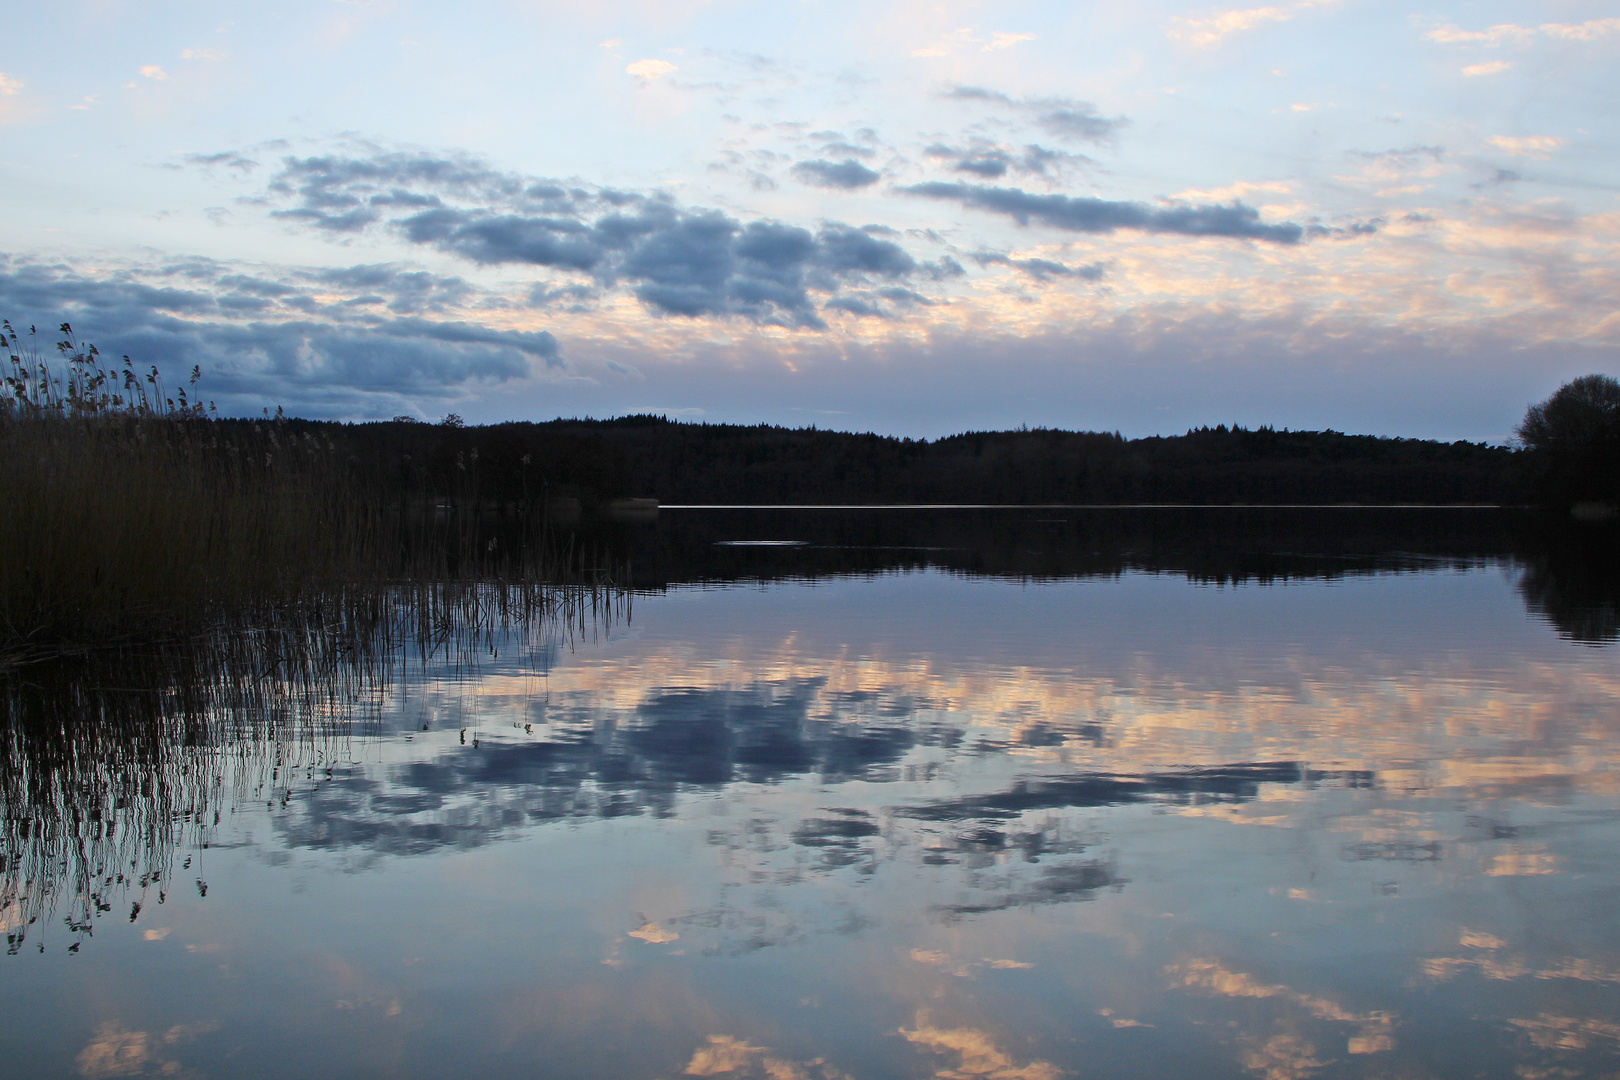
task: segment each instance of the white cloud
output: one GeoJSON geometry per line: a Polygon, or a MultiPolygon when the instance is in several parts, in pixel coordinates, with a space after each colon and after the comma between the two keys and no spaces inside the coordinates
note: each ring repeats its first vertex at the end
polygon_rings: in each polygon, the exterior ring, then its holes
{"type": "Polygon", "coordinates": [[[1469,77],[1478,77],[1498,74],[1510,70],[1513,66],[1512,62],[1498,60],[1465,66],[1461,69],[1464,76],[1469,77]]]}
{"type": "Polygon", "coordinates": [[[1258,194],[1267,195],[1287,195],[1292,193],[1294,187],[1290,182],[1270,180],[1266,181],[1239,181],[1225,186],[1207,189],[1186,189],[1173,194],[1171,198],[1179,200],[1221,202],[1242,200],[1258,194]]]}
{"type": "Polygon", "coordinates": [[[160,81],[166,80],[170,77],[159,65],[143,65],[139,70],[139,74],[147,78],[160,81]]]}
{"type": "Polygon", "coordinates": [[[1540,29],[1543,34],[1567,40],[1590,41],[1616,33],[1620,33],[1620,17],[1597,19],[1578,24],[1554,23],[1543,24],[1540,29]]]}
{"type": "Polygon", "coordinates": [[[1467,44],[1497,47],[1508,42],[1522,42],[1534,34],[1534,30],[1526,27],[1506,23],[1495,25],[1484,31],[1466,31],[1454,24],[1447,24],[1429,32],[1426,36],[1429,40],[1442,44],[1467,44]]]}
{"type": "Polygon", "coordinates": [[[1195,48],[1214,48],[1220,46],[1228,36],[1271,22],[1287,22],[1306,10],[1329,5],[1337,0],[1300,0],[1292,4],[1228,10],[1197,18],[1178,18],[1169,32],[1172,37],[1195,48]]]}
{"type": "Polygon", "coordinates": [[[991,41],[983,47],[985,51],[991,51],[1009,48],[1025,41],[1036,40],[1036,35],[1027,33],[993,32],[991,41]]]}
{"type": "Polygon", "coordinates": [[[19,79],[0,72],[0,94],[7,95],[15,95],[19,93],[23,87],[23,82],[19,79]]]}
{"type": "Polygon", "coordinates": [[[1538,33],[1546,36],[1564,40],[1590,42],[1620,32],[1620,17],[1609,17],[1578,23],[1545,23],[1535,28],[1508,23],[1496,24],[1482,31],[1465,30],[1455,24],[1446,24],[1428,32],[1425,36],[1436,43],[1451,45],[1475,45],[1494,48],[1509,44],[1525,44],[1538,33]]]}
{"type": "Polygon", "coordinates": [[[973,28],[966,27],[957,29],[945,38],[926,46],[913,50],[910,55],[919,58],[933,58],[949,56],[960,46],[975,43],[982,40],[973,28]]]}
{"type": "Polygon", "coordinates": [[[201,61],[211,61],[223,59],[225,54],[220,50],[209,48],[187,48],[180,53],[181,59],[201,61]]]}
{"type": "Polygon", "coordinates": [[[1511,155],[1543,157],[1564,145],[1565,140],[1555,136],[1512,136],[1499,135],[1488,137],[1486,143],[1511,155]]]}
{"type": "Polygon", "coordinates": [[[630,63],[625,69],[628,74],[637,78],[649,80],[655,80],[678,71],[678,67],[669,61],[653,58],[647,58],[630,63]]]}

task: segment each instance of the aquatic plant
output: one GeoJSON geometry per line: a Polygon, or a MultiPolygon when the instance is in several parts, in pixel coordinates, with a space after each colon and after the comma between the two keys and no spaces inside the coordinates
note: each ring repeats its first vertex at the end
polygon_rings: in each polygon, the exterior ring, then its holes
{"type": "Polygon", "coordinates": [[[158,371],[109,366],[64,323],[52,358],[41,350],[33,327],[25,337],[6,322],[0,328],[9,365],[0,402],[0,575],[0,669],[67,651],[208,634],[227,624],[245,628],[316,618],[372,602],[379,589],[456,579],[542,584],[603,583],[606,575],[589,554],[549,540],[544,514],[521,502],[490,515],[478,499],[477,450],[452,478],[449,491],[413,483],[410,456],[405,454],[393,476],[362,472],[329,434],[279,414],[256,420],[220,419],[196,397],[197,368],[186,387],[169,392],[158,371]]]}

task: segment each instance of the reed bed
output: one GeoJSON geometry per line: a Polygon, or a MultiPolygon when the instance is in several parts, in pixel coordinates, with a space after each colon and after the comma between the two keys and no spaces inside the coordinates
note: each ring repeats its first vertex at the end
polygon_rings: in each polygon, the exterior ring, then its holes
{"type": "MultiPolygon", "coordinates": [[[[484,512],[475,496],[457,488],[477,481],[475,469],[438,488],[410,484],[408,459],[393,485],[362,474],[340,446],[280,415],[256,421],[219,420],[195,396],[196,370],[189,385],[170,394],[157,371],[106,365],[93,346],[82,346],[65,323],[52,358],[7,322],[0,334],[10,365],[0,403],[0,600],[0,670],[66,653],[119,645],[207,636],[226,626],[244,628],[361,618],[380,593],[419,590],[451,581],[500,582],[518,593],[497,603],[524,603],[523,590],[609,586],[613,577],[591,556],[552,536],[542,507],[509,506],[499,518],[484,512]]],[[[432,603],[419,616],[434,618],[432,603]]]]}
{"type": "Polygon", "coordinates": [[[0,400],[0,825],[0,917],[12,952],[64,902],[68,928],[83,938],[119,897],[162,901],[177,872],[176,851],[203,844],[222,813],[248,799],[287,797],[290,769],[332,760],[413,667],[446,666],[462,674],[499,649],[547,649],[630,615],[623,573],[550,531],[543,502],[507,501],[493,513],[479,496],[477,464],[432,477],[405,456],[390,480],[319,433],[279,415],[254,421],[220,419],[195,396],[198,371],[184,388],[168,392],[158,371],[108,364],[64,323],[52,355],[7,323],[0,323],[0,343],[9,359],[0,400]]]}

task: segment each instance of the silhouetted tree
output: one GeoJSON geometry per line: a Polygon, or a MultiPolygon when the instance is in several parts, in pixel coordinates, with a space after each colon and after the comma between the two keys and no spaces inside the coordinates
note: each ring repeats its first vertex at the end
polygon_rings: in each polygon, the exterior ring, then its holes
{"type": "Polygon", "coordinates": [[[1561,387],[1545,401],[1529,407],[1517,433],[1531,455],[1529,472],[1535,483],[1539,501],[1567,505],[1588,500],[1613,504],[1620,500],[1620,381],[1606,375],[1594,374],[1577,378],[1561,387]]]}

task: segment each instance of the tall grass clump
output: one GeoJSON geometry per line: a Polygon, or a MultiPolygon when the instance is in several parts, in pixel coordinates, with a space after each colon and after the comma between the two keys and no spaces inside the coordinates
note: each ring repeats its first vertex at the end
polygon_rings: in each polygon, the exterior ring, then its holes
{"type": "Polygon", "coordinates": [[[263,604],[280,605],[343,579],[368,564],[366,507],[347,499],[327,446],[281,437],[273,422],[226,429],[184,388],[167,394],[155,368],[143,374],[104,366],[94,346],[81,347],[64,323],[55,364],[5,322],[2,337],[9,362],[0,417],[0,506],[0,639],[11,654],[199,632],[224,614],[263,604]]]}
{"type": "Polygon", "coordinates": [[[181,639],[218,632],[222,627],[262,628],[337,619],[339,611],[376,604],[379,589],[413,589],[430,623],[438,610],[466,611],[466,596],[453,602],[423,593],[459,581],[533,588],[579,584],[578,557],[560,557],[544,540],[542,518],[523,518],[490,535],[477,506],[412,497],[362,476],[330,436],[279,416],[253,421],[220,419],[195,396],[196,368],[187,386],[168,392],[156,368],[140,373],[128,362],[109,366],[64,323],[52,357],[41,348],[32,327],[26,336],[0,323],[0,343],[9,363],[0,408],[0,670],[28,661],[103,646],[181,639]]]}

